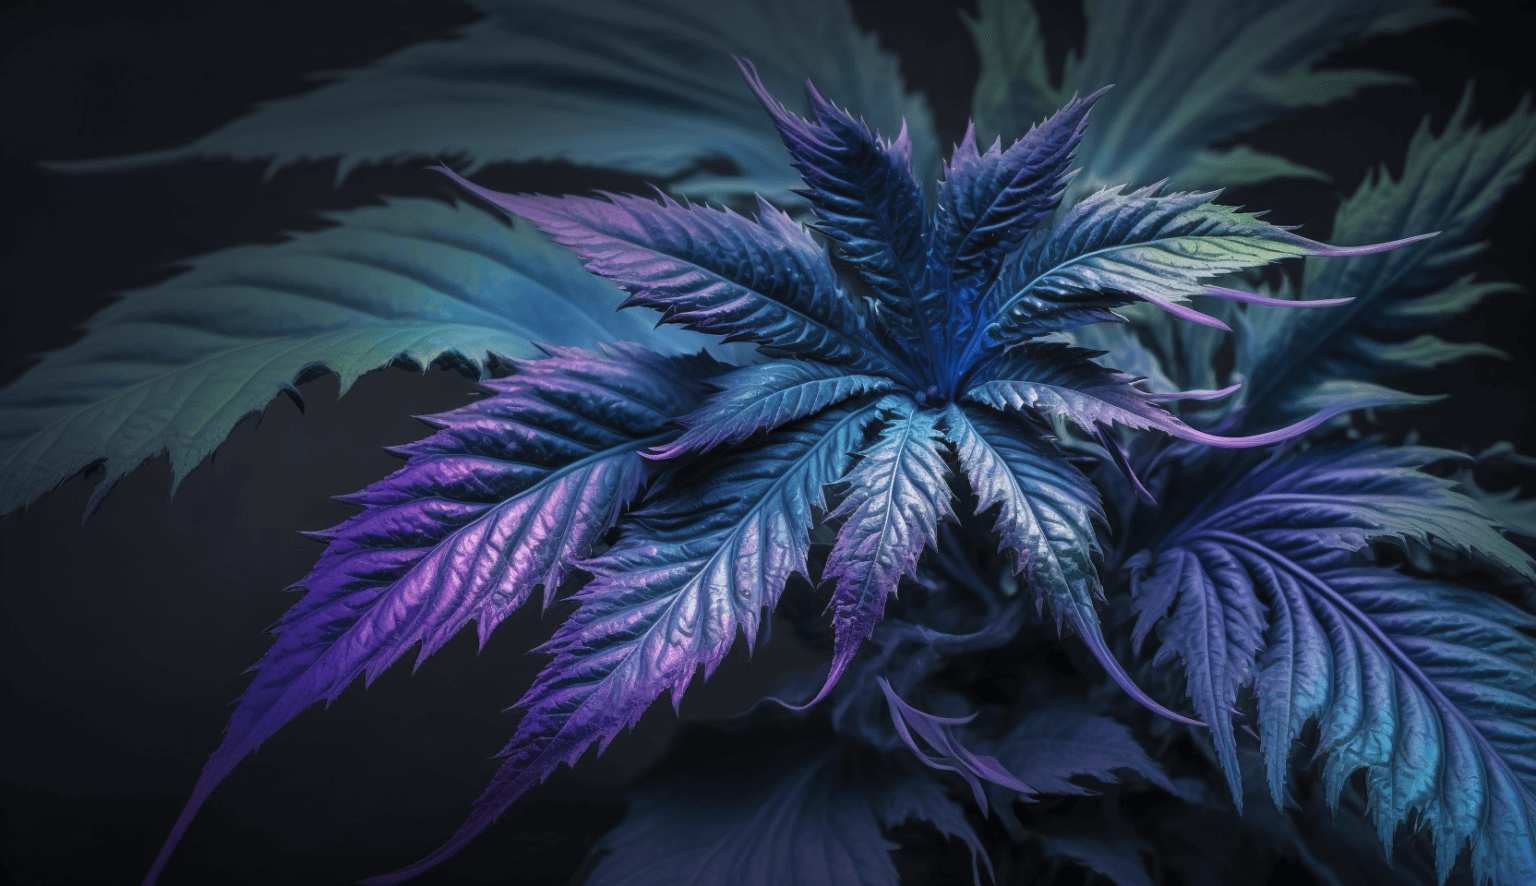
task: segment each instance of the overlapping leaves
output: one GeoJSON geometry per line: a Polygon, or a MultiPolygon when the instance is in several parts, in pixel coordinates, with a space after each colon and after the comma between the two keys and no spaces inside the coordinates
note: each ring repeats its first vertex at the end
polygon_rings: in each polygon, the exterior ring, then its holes
{"type": "Polygon", "coordinates": [[[1189,723],[1139,690],[1109,652],[1096,614],[1098,494],[1042,433],[1045,419],[1064,416],[1087,428],[1115,422],[1236,448],[1301,434],[1327,414],[1254,437],[1224,438],[1195,430],[1160,410],[1153,397],[1073,349],[1028,340],[1108,316],[1108,309],[1140,299],[1197,320],[1180,302],[1201,292],[1266,303],[1256,295],[1204,288],[1199,280],[1288,256],[1370,254],[1402,243],[1333,248],[1210,203],[1211,194],[1102,191],[1044,230],[1095,95],[1073,104],[1006,149],[960,148],[939,191],[938,216],[927,215],[904,135],[890,141],[810,88],[814,120],[797,117],[765,91],[751,64],[741,69],[774,120],[846,279],[807,230],[761,199],[755,219],[726,210],[620,195],[563,198],[470,191],[533,222],[639,305],[692,330],[755,343],[770,365],[724,368],[701,356],[685,362],[623,347],[608,357],[565,350],[523,367],[499,396],[451,421],[444,441],[409,448],[410,467],[356,500],[369,510],[337,530],[313,578],[315,585],[290,617],[175,833],[237,759],[312,700],[334,697],[357,673],[376,674],[418,640],[427,654],[472,618],[486,630],[538,584],[556,584],[576,565],[592,577],[575,595],[579,607],[540,650],[554,658],[517,705],[525,712],[498,772],[457,834],[423,861],[369,882],[398,882],[453,854],[528,789],[633,724],[665,692],[677,704],[700,668],[709,676],[742,633],[750,645],[793,574],[831,581],[832,663],[820,697],[832,690],[950,514],[951,450],[984,512],[996,507],[995,533],[1034,597],[1071,625],[1115,680],[1148,708],[1189,723]],[[821,575],[809,576],[810,531],[820,521],[837,529],[821,575]],[[500,442],[513,445],[504,465],[477,462],[500,442]],[[957,341],[945,333],[960,314],[977,318],[957,341]],[[613,526],[612,546],[581,560],[613,526]],[[654,473],[636,508],[624,507],[654,473]],[[647,374],[658,374],[657,391],[643,392],[647,374]]]}
{"type": "Polygon", "coordinates": [[[1430,450],[1359,445],[1272,460],[1248,472],[1229,492],[1206,503],[1169,531],[1155,549],[1133,561],[1139,642],[1163,616],[1161,657],[1183,658],[1192,701],[1207,720],[1236,799],[1241,800],[1241,780],[1230,713],[1242,687],[1253,685],[1271,792],[1280,799],[1293,740],[1314,717],[1319,723],[1318,751],[1327,757],[1325,788],[1336,799],[1346,778],[1363,768],[1380,837],[1389,847],[1397,825],[1416,816],[1433,830],[1442,879],[1468,840],[1478,882],[1521,883],[1536,874],[1536,699],[1530,675],[1536,666],[1536,618],[1483,593],[1405,574],[1367,559],[1371,544],[1446,545],[1529,582],[1536,573],[1529,558],[1504,538],[1476,504],[1417,468],[1444,455],[1430,450]]]}
{"type": "Polygon", "coordinates": [[[480,375],[493,354],[524,358],[538,353],[529,341],[584,347],[604,341],[639,340],[658,348],[698,347],[699,340],[673,330],[658,334],[636,316],[612,313],[620,296],[610,284],[583,272],[576,260],[521,223],[510,228],[477,208],[413,199],[328,215],[338,226],[300,235],[275,246],[237,247],[194,259],[186,272],[154,287],[131,293],[93,318],[82,341],[51,354],[0,393],[0,514],[21,508],[85,467],[100,463],[105,472],[92,498],[92,508],[124,474],[166,451],[177,483],[221,443],[237,422],[261,409],[310,371],[336,372],[344,393],[360,375],[398,362],[422,368],[446,360],[480,375]]]}

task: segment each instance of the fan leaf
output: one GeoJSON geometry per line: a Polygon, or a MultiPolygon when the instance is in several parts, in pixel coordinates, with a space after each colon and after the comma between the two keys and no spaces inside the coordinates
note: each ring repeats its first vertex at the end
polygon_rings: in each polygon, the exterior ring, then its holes
{"type": "Polygon", "coordinates": [[[684,207],[662,194],[660,203],[636,196],[612,194],[605,199],[504,194],[481,188],[444,169],[457,182],[491,203],[531,221],[581,258],[587,270],[616,284],[631,294],[625,305],[641,305],[662,312],[663,321],[733,340],[749,340],[781,353],[801,355],[863,371],[897,372],[862,325],[821,249],[802,228],[778,210],[760,201],[760,219],[756,223],[731,211],[700,206],[684,207]]]}
{"type": "Polygon", "coordinates": [[[1475,280],[1469,269],[1484,245],[1474,240],[1502,197],[1522,178],[1536,158],[1536,116],[1527,97],[1507,119],[1485,131],[1467,120],[1472,106],[1470,88],[1440,134],[1432,135],[1426,117],[1410,142],[1402,175],[1394,181],[1384,169],[1369,177],[1340,207],[1334,220],[1333,239],[1397,238],[1414,231],[1438,230],[1443,233],[1430,242],[1346,262],[1308,263],[1302,291],[1309,298],[1354,297],[1353,303],[1325,312],[1250,313],[1236,340],[1236,369],[1250,380],[1245,406],[1250,422],[1271,422],[1364,397],[1410,403],[1421,399],[1374,385],[1396,370],[1427,368],[1471,355],[1499,353],[1479,344],[1451,344],[1432,335],[1449,317],[1467,310],[1491,294],[1512,289],[1512,284],[1475,280]]]}
{"type": "Polygon", "coordinates": [[[570,765],[595,742],[603,747],[626,726],[630,726],[666,690],[677,705],[700,665],[708,676],[723,659],[740,631],[753,643],[764,608],[772,610],[791,573],[805,573],[813,511],[824,506],[822,487],[842,477],[877,410],[856,405],[832,410],[775,431],[755,446],[739,447],[693,474],[665,474],[641,508],[621,520],[621,536],[612,548],[582,566],[595,576],[575,597],[582,605],[540,650],[556,656],[517,705],[527,713],[502,755],[507,759],[478,801],[471,817],[445,845],[415,865],[366,882],[396,883],[437,864],[490,824],[511,803],[562,765],[570,765]]]}
{"type": "Polygon", "coordinates": [[[575,4],[558,0],[478,0],[487,15],[452,39],[419,43],[357,70],[341,72],[330,82],[302,95],[266,101],[256,111],[182,147],[117,158],[57,163],[53,167],[76,172],[114,171],[206,157],[269,161],[269,171],[304,162],[336,158],[338,181],[362,164],[398,162],[410,158],[465,157],[465,175],[495,163],[559,160],[673,180],[673,189],[687,194],[789,196],[795,180],[776,137],[732,65],[731,53],[750,53],[758,60],[766,82],[786,95],[806,74],[892,132],[903,118],[910,121],[918,168],[926,174],[937,168],[937,143],[925,101],[904,89],[896,59],[858,28],[846,3],[809,0],[717,3],[710,0],[590,0],[575,4]],[[701,161],[725,159],[738,171],[724,176],[700,169],[701,161]]]}
{"type": "Polygon", "coordinates": [[[222,743],[211,757],[147,879],[153,882],[201,805],[240,760],[313,703],[334,701],[360,675],[369,683],[420,642],[417,665],[474,620],[481,642],[538,587],[544,588],[546,607],[571,568],[609,529],[647,476],[640,449],[669,437],[668,422],[701,398],[699,378],[718,370],[708,358],[667,358],[622,346],[610,356],[554,347],[548,359],[520,362],[515,376],[485,383],[494,395],[431,419],[441,430],[398,451],[411,458],[407,466],[346,500],[366,510],[320,536],[331,543],[310,574],[294,586],[307,593],[274,627],[278,640],[255,667],[256,677],[239,701],[222,743]]]}
{"type": "MultiPolygon", "coordinates": [[[[1312,452],[1263,464],[1174,527],[1152,555],[1133,560],[1139,639],[1171,604],[1174,617],[1162,626],[1163,649],[1183,656],[1197,708],[1228,709],[1240,686],[1254,684],[1270,791],[1280,803],[1292,744],[1308,721],[1317,718],[1326,792],[1334,804],[1350,774],[1363,769],[1380,840],[1389,848],[1398,824],[1413,819],[1431,826],[1442,881],[1469,840],[1474,879],[1502,884],[1524,882],[1536,874],[1536,689],[1529,676],[1536,667],[1536,618],[1490,596],[1368,564],[1369,544],[1446,545],[1530,583],[1536,571],[1473,501],[1451,490],[1455,484],[1419,472],[1416,467],[1444,456],[1431,449],[1356,447],[1312,452]],[[1241,631],[1224,629],[1238,617],[1241,631]]],[[[1242,794],[1229,719],[1210,718],[1235,796],[1242,794]]]]}
{"type": "Polygon", "coordinates": [[[246,417],[260,410],[307,372],[320,369],[337,373],[344,393],[360,375],[399,361],[423,368],[444,359],[481,374],[489,354],[536,356],[531,340],[575,347],[626,339],[674,348],[703,340],[673,331],[657,334],[638,316],[611,313],[621,295],[526,225],[508,226],[478,209],[418,199],[392,199],[385,205],[325,215],[338,226],[296,235],[281,244],[236,247],[192,259],[188,270],[158,285],[130,293],[92,319],[82,340],[48,356],[0,393],[0,514],[22,507],[81,470],[99,462],[106,471],[90,501],[93,509],[115,482],[145,461],[166,452],[177,484],[246,417]]]}

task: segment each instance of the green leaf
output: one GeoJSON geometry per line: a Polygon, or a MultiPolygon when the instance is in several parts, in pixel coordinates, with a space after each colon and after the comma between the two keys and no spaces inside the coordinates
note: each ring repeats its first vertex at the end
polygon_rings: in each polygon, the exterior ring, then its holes
{"type": "Polygon", "coordinates": [[[672,350],[702,339],[684,333],[653,331],[644,314],[613,312],[623,294],[583,270],[576,259],[523,224],[513,227],[477,208],[419,199],[395,199],[384,205],[325,215],[338,226],[293,236],[282,244],[241,246],[194,258],[185,272],[153,287],[130,293],[92,319],[82,340],[46,357],[0,393],[0,514],[23,507],[82,469],[101,462],[106,472],[91,501],[92,510],[115,482],[143,462],[168,451],[175,484],[217,447],[240,420],[258,411],[302,376],[321,369],[337,373],[344,393],[360,375],[398,361],[423,369],[439,360],[482,374],[488,355],[534,356],[530,341],[577,346],[628,339],[672,350]]]}

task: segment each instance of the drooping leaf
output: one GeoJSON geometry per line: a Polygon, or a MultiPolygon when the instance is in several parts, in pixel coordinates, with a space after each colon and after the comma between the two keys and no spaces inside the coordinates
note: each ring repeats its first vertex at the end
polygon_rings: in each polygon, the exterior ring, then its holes
{"type": "Polygon", "coordinates": [[[1103,637],[1094,601],[1103,595],[1095,563],[1101,552],[1094,525],[1104,520],[1098,492],[1089,479],[1044,442],[981,409],[951,404],[944,413],[943,432],[955,449],[960,466],[978,500],[978,514],[998,505],[998,517],[992,530],[1039,605],[1048,602],[1058,623],[1067,620],[1114,680],[1140,703],[1163,715],[1182,722],[1196,723],[1163,707],[1137,687],[1110,652],[1103,637]]]}
{"type": "MultiPolygon", "coordinates": [[[[1321,450],[1265,463],[1171,529],[1153,554],[1132,563],[1141,637],[1171,604],[1175,615],[1162,631],[1163,643],[1185,658],[1191,694],[1213,708],[1229,701],[1241,684],[1254,683],[1271,793],[1281,797],[1292,742],[1311,718],[1319,719],[1319,753],[1326,755],[1325,790],[1334,802],[1348,776],[1363,768],[1380,839],[1388,846],[1399,823],[1416,816],[1432,830],[1442,880],[1469,839],[1477,882],[1521,883],[1536,875],[1536,689],[1529,676],[1536,667],[1536,618],[1485,594],[1371,565],[1360,554],[1373,542],[1400,545],[1445,544],[1530,582],[1536,573],[1529,558],[1508,542],[1475,503],[1453,491],[1454,484],[1414,469],[1446,454],[1410,447],[1321,450]],[[1215,623],[1198,613],[1248,612],[1244,665],[1259,664],[1245,673],[1220,661],[1222,644],[1197,636],[1215,623]]],[[[1237,772],[1227,771],[1237,793],[1237,772]]]]}
{"type": "Polygon", "coordinates": [[[833,611],[834,659],[822,695],[829,690],[883,617],[886,598],[896,593],[901,578],[913,576],[922,551],[934,542],[938,521],[950,515],[948,470],[939,447],[941,441],[933,412],[919,411],[904,397],[888,394],[877,406],[890,420],[877,441],[861,453],[862,458],[846,477],[849,490],[829,519],[842,521],[822,577],[837,581],[829,607],[833,611]]]}
{"type": "Polygon", "coordinates": [[[1082,52],[1069,51],[1059,84],[1052,83],[1039,19],[1030,0],[980,0],[978,17],[969,23],[980,54],[981,70],[973,101],[973,115],[982,133],[1013,137],[1066,103],[1070,96],[1117,84],[1096,112],[1101,121],[1088,131],[1079,154],[1084,170],[1073,186],[1080,195],[1109,184],[1170,178],[1182,189],[1254,183],[1275,174],[1316,177],[1316,172],[1244,146],[1213,151],[1213,147],[1300,109],[1330,104],[1370,87],[1406,83],[1403,76],[1365,69],[1317,68],[1331,53],[1369,37],[1421,27],[1457,14],[1431,0],[1342,0],[1330,4],[1300,0],[1173,0],[1151,4],[1090,0],[1084,4],[1085,40],[1082,52]],[[1230,178],[1235,167],[1248,173],[1241,181],[1230,178]]]}
{"type": "Polygon", "coordinates": [[[1211,203],[1215,192],[1158,195],[1159,184],[1123,194],[1119,187],[1103,190],[1072,207],[1058,224],[1037,232],[1009,259],[982,316],[989,335],[1006,344],[1113,318],[1112,309],[1140,299],[1185,319],[1225,328],[1224,324],[1184,305],[1190,297],[1202,295],[1247,295],[1212,289],[1201,281],[1295,256],[1350,256],[1389,250],[1422,236],[1358,247],[1334,247],[1304,238],[1235,209],[1211,203]]]}
{"type": "Polygon", "coordinates": [[[929,794],[887,792],[878,814],[864,786],[840,772],[841,749],[811,753],[805,748],[798,758],[785,754],[780,760],[734,760],[728,767],[714,766],[634,793],[626,820],[604,837],[599,847],[607,853],[584,881],[584,886],[672,886],[685,883],[766,886],[794,883],[863,886],[897,886],[900,878],[888,852],[898,845],[882,837],[881,824],[897,824],[909,817],[940,818],[947,825],[954,826],[929,794]]]}
{"type": "Polygon", "coordinates": [[[885,377],[848,373],[837,367],[803,361],[780,361],[741,368],[710,380],[720,390],[706,399],[698,409],[679,419],[685,430],[681,437],[657,449],[654,458],[670,458],[683,453],[707,450],[723,444],[737,443],[755,434],[816,413],[827,407],[865,393],[889,391],[897,387],[897,382],[885,377]]]}
{"type": "Polygon", "coordinates": [[[495,627],[542,586],[546,607],[570,570],[609,529],[647,476],[640,450],[671,437],[668,421],[700,400],[703,385],[697,380],[719,368],[706,358],[664,358],[633,347],[616,347],[612,356],[554,347],[547,359],[518,362],[516,375],[484,383],[494,395],[431,419],[441,430],[396,451],[411,458],[405,467],[347,499],[365,511],[319,536],[330,543],[311,573],[294,586],[307,592],[274,628],[278,640],[253,670],[257,675],[239,701],[223,741],[211,757],[147,879],[153,882],[203,802],[244,757],[314,702],[332,702],[361,675],[369,683],[420,642],[417,665],[474,620],[482,645],[495,627]]]}
{"type": "Polygon", "coordinates": [[[895,140],[885,141],[864,123],[822,97],[810,80],[805,84],[813,119],[804,119],[785,108],[763,85],[751,63],[741,59],[742,73],[778,128],[793,165],[807,186],[800,193],[808,199],[818,219],[817,228],[831,240],[838,255],[861,273],[894,325],[906,338],[923,342],[931,364],[937,362],[937,328],[947,318],[943,295],[929,284],[927,260],[927,212],[921,185],[914,175],[912,145],[905,122],[895,140]]]}
{"type": "Polygon", "coordinates": [[[704,467],[698,475],[671,473],[663,476],[640,509],[620,520],[621,537],[607,552],[581,565],[595,576],[575,597],[582,605],[540,650],[556,656],[517,705],[526,712],[503,755],[505,762],[478,801],[470,818],[445,845],[418,863],[366,882],[395,883],[437,864],[490,824],[508,805],[563,764],[570,765],[593,744],[605,745],[666,691],[677,705],[700,665],[708,676],[725,656],[740,631],[753,643],[765,608],[771,611],[791,574],[805,571],[813,509],[824,507],[822,487],[842,477],[877,410],[870,405],[835,408],[779,429],[754,446],[739,447],[704,467]]]}
{"type": "Polygon", "coordinates": [[[949,292],[953,324],[968,329],[977,303],[999,268],[1003,257],[1014,250],[1035,225],[1055,211],[1067,179],[1068,167],[1086,126],[1089,111],[1106,90],[1102,89],[1070,104],[1005,149],[996,141],[984,154],[977,151],[974,127],[969,128],[946,165],[934,215],[931,250],[933,285],[949,292]]]}
{"type": "Polygon", "coordinates": [[[477,186],[444,169],[458,183],[497,206],[528,219],[581,258],[587,270],[618,285],[631,295],[624,305],[641,305],[662,312],[664,321],[734,340],[751,340],[778,352],[801,355],[863,371],[896,371],[866,330],[841,288],[821,247],[798,225],[774,207],[759,201],[760,217],[756,223],[729,210],[679,204],[662,194],[660,203],[633,195],[609,194],[606,199],[504,194],[477,186]]]}
{"type": "Polygon", "coordinates": [[[1351,241],[1438,230],[1441,234],[1429,242],[1346,262],[1307,263],[1303,289],[1306,298],[1354,297],[1351,304],[1325,312],[1252,314],[1236,341],[1237,370],[1249,379],[1245,405],[1250,422],[1270,422],[1361,397],[1414,402],[1417,398],[1375,385],[1395,370],[1427,368],[1471,355],[1499,353],[1479,343],[1449,343],[1431,334],[1448,318],[1471,308],[1487,296],[1514,288],[1508,283],[1475,280],[1469,267],[1484,245],[1474,240],[1497,204],[1536,161],[1536,116],[1527,97],[1503,122],[1484,130],[1470,122],[1470,88],[1438,137],[1431,133],[1427,116],[1411,140],[1401,177],[1394,181],[1383,168],[1372,175],[1339,207],[1331,237],[1351,241]]]}
{"type": "Polygon", "coordinates": [[[988,801],[983,782],[999,785],[1021,793],[1032,793],[1032,788],[1012,775],[993,757],[971,751],[954,729],[973,720],[976,714],[963,717],[942,717],[917,709],[899,697],[882,675],[876,680],[886,699],[892,724],[902,740],[920,762],[933,769],[954,772],[965,780],[983,814],[988,811],[988,801]],[[917,738],[933,750],[934,754],[925,751],[917,738]]]}
{"type": "Polygon", "coordinates": [[[117,480],[145,461],[167,451],[178,484],[244,418],[259,411],[309,370],[335,371],[344,393],[359,376],[398,361],[422,367],[446,359],[479,373],[490,353],[527,357],[537,353],[530,340],[577,347],[628,339],[670,349],[704,340],[678,331],[653,332],[642,316],[613,313],[621,295],[527,225],[505,225],[479,209],[419,199],[391,199],[386,205],[325,215],[338,226],[293,236],[285,243],[231,248],[192,259],[188,270],[160,284],[130,294],[93,317],[82,340],[50,355],[0,392],[0,514],[24,506],[85,467],[100,462],[106,471],[92,498],[93,508],[117,480]]]}
{"type": "Polygon", "coordinates": [[[109,171],[207,157],[269,160],[271,170],[306,161],[338,158],[338,180],[362,164],[462,155],[467,174],[494,163],[558,160],[678,180],[672,185],[678,192],[717,195],[758,193],[782,199],[796,183],[772,128],[735,72],[731,53],[751,54],[774,90],[787,95],[806,75],[889,131],[908,119],[919,170],[937,169],[937,146],[925,101],[904,89],[896,59],[858,28],[846,3],[794,0],[717,3],[710,0],[583,0],[477,0],[487,15],[452,39],[419,43],[299,96],[268,101],[252,113],[182,147],[128,157],[54,164],[70,171],[109,171]],[[740,172],[723,176],[697,168],[701,161],[724,158],[740,172]]]}

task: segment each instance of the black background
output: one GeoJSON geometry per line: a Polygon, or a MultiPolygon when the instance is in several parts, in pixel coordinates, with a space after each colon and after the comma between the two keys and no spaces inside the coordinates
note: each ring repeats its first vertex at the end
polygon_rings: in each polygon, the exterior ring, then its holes
{"type": "MultiPolygon", "coordinates": [[[[411,416],[459,406],[472,384],[448,372],[371,374],[338,402],[334,377],[306,384],[307,416],[283,399],[238,428],[214,460],[195,469],[172,500],[164,458],[130,475],[86,524],[79,523],[92,478],[77,478],[22,514],[0,520],[0,668],[0,772],[4,785],[0,873],[26,885],[138,882],[165,835],[267,639],[261,633],[292,601],[277,591],[305,573],[320,549],[293,531],[330,526],[353,511],[327,497],[357,490],[399,464],[379,448],[421,435],[411,416]]],[[[475,19],[472,8],[441,0],[266,1],[16,5],[0,14],[0,199],[4,200],[0,383],[16,377],[36,353],[69,344],[79,323],[121,291],[164,279],[170,262],[239,243],[276,241],[281,232],[317,227],[314,212],[370,204],[378,194],[449,195],[442,181],[414,164],[363,168],[337,188],[329,162],[290,169],[264,183],[262,163],[200,162],[133,174],[72,177],[43,172],[37,160],[107,156],[181,144],[243,114],[252,103],[311,89],[310,72],[353,67],[475,19]]],[[[515,721],[497,712],[521,695],[542,660],[523,654],[553,627],[530,610],[512,618],[477,656],[469,631],[412,675],[399,665],[366,692],[353,688],[327,712],[309,710],[236,771],[207,804],[162,879],[163,884],[344,883],[415,860],[453,831],[490,774],[515,721]]],[[[1408,136],[1424,113],[1443,122],[1468,78],[1478,79],[1477,117],[1500,120],[1531,85],[1532,4],[1473,7],[1470,18],[1375,42],[1334,59],[1413,74],[1421,87],[1383,89],[1262,131],[1259,144],[1334,174],[1334,183],[1291,183],[1229,196],[1322,238],[1333,208],[1377,159],[1398,168],[1408,136]]],[[[419,883],[565,883],[596,839],[622,816],[619,787],[659,758],[678,724],[663,704],[608,752],[530,792],[483,837],[419,883]]],[[[1504,438],[1535,450],[1528,409],[1533,378],[1529,294],[1502,294],[1450,328],[1449,337],[1487,340],[1511,353],[1510,361],[1481,358],[1406,382],[1416,390],[1451,392],[1448,402],[1387,421],[1394,433],[1417,428],[1429,442],[1472,450],[1504,438]]],[[[860,0],[858,17],[900,56],[909,85],[928,91],[946,144],[961,133],[978,62],[953,4],[860,0]]],[[[696,684],[682,710],[687,719],[743,709],[785,667],[818,665],[818,658],[777,642],[747,667],[740,648],[710,685],[696,684]]],[[[1481,276],[1531,284],[1532,185],[1510,195],[1487,229],[1494,246],[1477,263],[1481,276]]],[[[489,169],[486,184],[550,190],[588,181],[566,167],[489,169]]],[[[1055,57],[1081,32],[1080,14],[1069,4],[1045,10],[1055,57]]]]}

